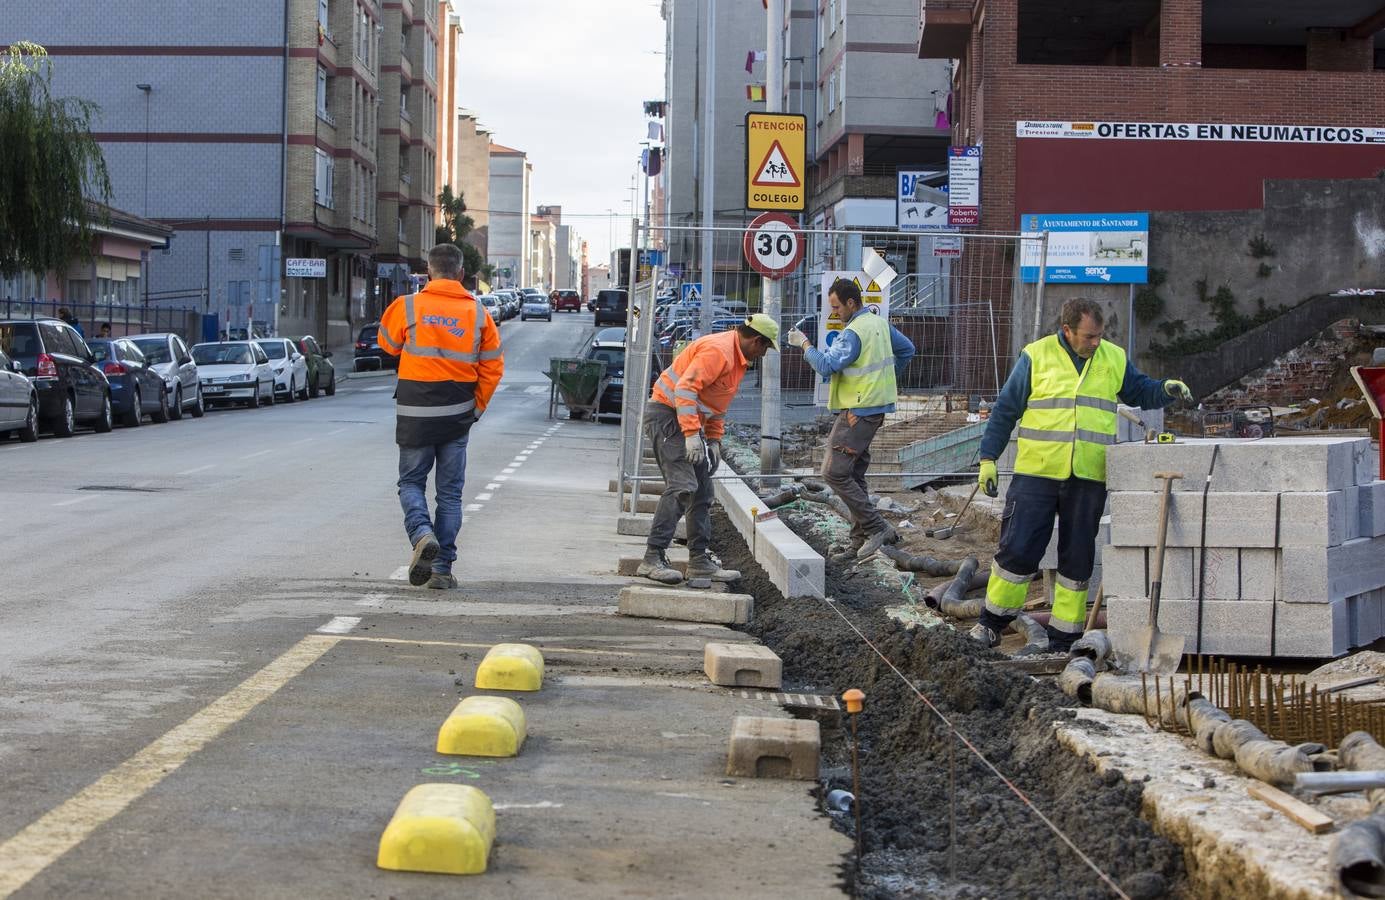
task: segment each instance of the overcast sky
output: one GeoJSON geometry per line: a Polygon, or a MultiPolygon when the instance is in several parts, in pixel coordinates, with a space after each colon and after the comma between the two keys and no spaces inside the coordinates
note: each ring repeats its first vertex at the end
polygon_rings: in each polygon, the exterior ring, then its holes
{"type": "Polygon", "coordinates": [[[564,224],[572,224],[588,242],[592,265],[607,260],[612,229],[617,245],[629,245],[631,182],[647,131],[642,101],[663,98],[664,28],[657,0],[586,0],[580,4],[558,0],[458,0],[464,29],[457,102],[476,113],[498,143],[526,152],[533,167],[530,205],[562,205],[564,224]],[[618,217],[613,226],[607,210],[614,209],[618,217]]]}

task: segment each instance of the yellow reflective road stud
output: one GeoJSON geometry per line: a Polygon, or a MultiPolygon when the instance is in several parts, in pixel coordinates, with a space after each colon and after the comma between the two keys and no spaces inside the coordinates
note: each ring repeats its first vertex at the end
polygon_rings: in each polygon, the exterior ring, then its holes
{"type": "Polygon", "coordinates": [[[491,757],[512,757],[517,756],[526,736],[526,725],[524,712],[518,703],[506,697],[472,696],[462,700],[444,722],[439,731],[436,750],[442,754],[491,757]]]}
{"type": "Polygon", "coordinates": [[[476,673],[475,688],[483,690],[527,691],[539,691],[542,685],[544,664],[540,651],[531,645],[506,643],[493,646],[483,659],[476,673]]]}
{"type": "Polygon", "coordinates": [[[466,785],[433,783],[415,786],[401,800],[392,819],[381,836],[376,865],[387,870],[451,874],[479,874],[485,871],[496,831],[495,815],[490,799],[479,789],[466,785]]]}

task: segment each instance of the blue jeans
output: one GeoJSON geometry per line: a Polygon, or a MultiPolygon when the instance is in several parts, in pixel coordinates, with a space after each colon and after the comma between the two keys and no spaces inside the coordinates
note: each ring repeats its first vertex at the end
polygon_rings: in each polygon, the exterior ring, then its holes
{"type": "Polygon", "coordinates": [[[457,557],[456,538],[462,523],[461,499],[465,480],[466,453],[469,435],[453,441],[433,446],[409,447],[400,446],[398,492],[405,519],[404,524],[411,546],[426,533],[432,532],[440,544],[440,551],[432,565],[433,572],[450,573],[457,557]],[[436,509],[434,516],[430,518],[426,495],[428,474],[437,464],[434,476],[436,509]]]}

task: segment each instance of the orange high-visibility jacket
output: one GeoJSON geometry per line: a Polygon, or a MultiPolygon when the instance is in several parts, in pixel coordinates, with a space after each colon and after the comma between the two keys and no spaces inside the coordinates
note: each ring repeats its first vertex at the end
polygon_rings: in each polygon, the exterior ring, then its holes
{"type": "Polygon", "coordinates": [[[504,373],[499,331],[481,302],[454,280],[434,279],[418,293],[397,298],[383,314],[377,340],[384,351],[401,357],[396,395],[396,441],[403,446],[427,446],[449,442],[466,434],[477,416],[485,409],[504,373]]]}
{"type": "Polygon", "coordinates": [[[719,440],[725,432],[725,414],[747,370],[748,362],[740,348],[737,330],[726,331],[701,337],[688,344],[656,381],[650,400],[675,408],[682,432],[686,435],[697,434],[701,429],[708,440],[719,440]]]}

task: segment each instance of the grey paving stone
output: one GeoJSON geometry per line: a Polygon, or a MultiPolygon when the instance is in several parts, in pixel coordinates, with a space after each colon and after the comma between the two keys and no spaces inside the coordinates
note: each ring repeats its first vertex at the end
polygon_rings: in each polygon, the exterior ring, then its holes
{"type": "MultiPolygon", "coordinates": [[[[1205,537],[1203,531],[1203,500],[1201,491],[1175,491],[1171,497],[1166,543],[1172,547],[1214,547],[1335,546],[1357,536],[1356,488],[1330,492],[1212,492],[1208,494],[1205,537]],[[1279,502],[1277,534],[1276,529],[1276,496],[1279,502]]],[[[1129,546],[1153,546],[1157,540],[1159,492],[1119,492],[1111,495],[1113,544],[1129,546]]]]}
{"type": "Polygon", "coordinates": [[[1276,550],[1265,548],[1242,548],[1240,552],[1240,600],[1276,600],[1275,591],[1278,575],[1279,554],[1276,550]]]}
{"type": "Polygon", "coordinates": [[[1372,591],[1385,586],[1385,537],[1350,540],[1335,548],[1285,548],[1281,550],[1279,598],[1290,603],[1325,603],[1372,591]]]}
{"type": "MultiPolygon", "coordinates": [[[[1271,603],[1262,601],[1209,601],[1203,603],[1202,652],[1234,655],[1263,656],[1269,654],[1271,603]]],[[[1118,653],[1128,653],[1134,646],[1138,633],[1148,622],[1148,600],[1141,598],[1107,597],[1108,633],[1118,653]]],[[[1188,600],[1161,600],[1158,627],[1162,632],[1185,635],[1187,652],[1195,652],[1197,621],[1197,602],[1188,600]]]]}
{"type": "Polygon", "coordinates": [[[1376,537],[1385,535],[1385,481],[1375,481],[1359,488],[1358,495],[1358,537],[1376,537]]]}
{"type": "Polygon", "coordinates": [[[1123,547],[1109,546],[1102,549],[1102,572],[1107,596],[1136,597],[1146,597],[1148,593],[1148,576],[1146,567],[1147,549],[1142,547],[1123,547]]]}
{"type": "Polygon", "coordinates": [[[1300,604],[1282,603],[1276,604],[1275,645],[1276,656],[1287,657],[1328,658],[1345,654],[1353,645],[1348,601],[1344,597],[1329,604],[1300,604]]]}
{"type": "Polygon", "coordinates": [[[1113,491],[1152,491],[1158,486],[1152,474],[1157,471],[1177,471],[1185,476],[1180,487],[1201,483],[1211,469],[1213,444],[1221,446],[1209,490],[1216,492],[1299,492],[1343,490],[1358,483],[1366,473],[1366,456],[1370,450],[1369,438],[1316,437],[1312,438],[1270,438],[1258,440],[1187,439],[1175,444],[1116,444],[1107,449],[1107,487],[1113,491]]]}

